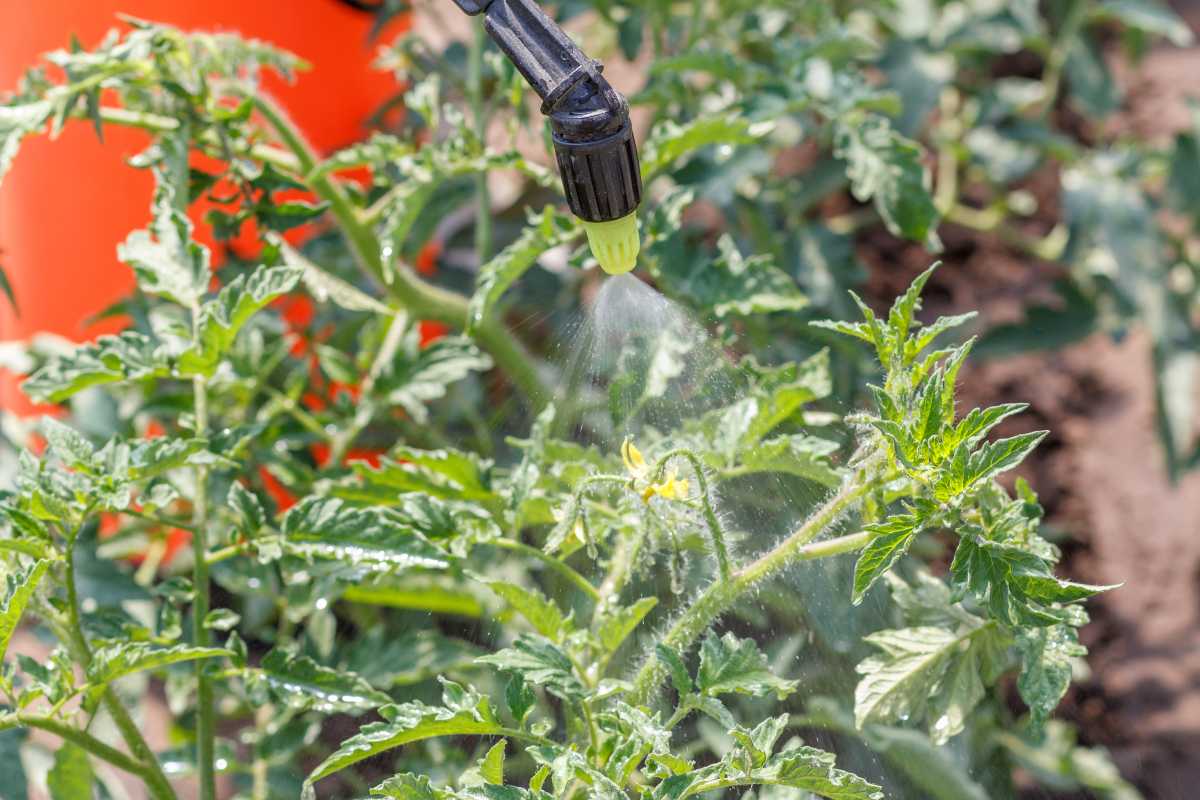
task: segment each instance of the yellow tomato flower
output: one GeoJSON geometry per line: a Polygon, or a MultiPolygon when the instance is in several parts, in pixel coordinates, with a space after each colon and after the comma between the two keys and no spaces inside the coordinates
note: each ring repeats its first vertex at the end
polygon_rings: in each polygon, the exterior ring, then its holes
{"type": "Polygon", "coordinates": [[[688,496],[689,483],[687,479],[678,479],[676,471],[672,468],[662,482],[649,485],[643,492],[642,497],[644,502],[649,502],[650,498],[656,495],[667,500],[686,500],[688,496]]]}
{"type": "MultiPolygon", "coordinates": [[[[676,469],[671,469],[659,483],[647,483],[641,494],[643,501],[647,503],[656,495],[668,500],[687,500],[690,482],[686,479],[678,479],[676,469]]],[[[622,459],[626,469],[636,481],[644,480],[649,481],[650,468],[643,455],[628,437],[621,446],[622,459]]]]}
{"type": "Polygon", "coordinates": [[[621,451],[622,459],[626,468],[631,475],[636,478],[645,478],[649,468],[642,454],[630,439],[626,438],[621,447],[621,451]]]}

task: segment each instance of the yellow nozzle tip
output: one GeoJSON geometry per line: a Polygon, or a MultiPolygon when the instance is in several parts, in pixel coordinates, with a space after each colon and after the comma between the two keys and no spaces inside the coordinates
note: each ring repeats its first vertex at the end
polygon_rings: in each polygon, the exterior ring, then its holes
{"type": "Polygon", "coordinates": [[[591,251],[603,270],[610,275],[624,274],[634,269],[640,249],[640,239],[636,219],[636,211],[616,220],[601,222],[583,222],[591,251]]]}

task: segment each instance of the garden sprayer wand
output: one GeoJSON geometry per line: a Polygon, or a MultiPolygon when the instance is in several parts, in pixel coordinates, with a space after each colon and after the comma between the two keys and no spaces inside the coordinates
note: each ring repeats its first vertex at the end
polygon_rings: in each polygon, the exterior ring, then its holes
{"type": "Polygon", "coordinates": [[[635,267],[640,245],[635,215],[642,191],[639,163],[626,100],[601,76],[602,64],[585,56],[564,31],[531,0],[454,0],[469,15],[484,14],[484,28],[542,99],[541,112],[550,119],[553,143],[562,182],[570,210],[583,221],[591,250],[603,269],[610,274],[626,273],[635,267]]]}

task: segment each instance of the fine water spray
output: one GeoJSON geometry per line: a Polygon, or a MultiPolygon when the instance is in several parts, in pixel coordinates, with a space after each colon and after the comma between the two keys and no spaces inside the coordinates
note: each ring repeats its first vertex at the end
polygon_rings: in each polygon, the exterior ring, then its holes
{"type": "Polygon", "coordinates": [[[454,0],[467,15],[484,15],[484,28],[542,100],[541,111],[550,121],[553,145],[565,194],[572,213],[582,220],[592,252],[604,271],[615,276],[633,270],[640,248],[636,214],[642,191],[638,156],[626,100],[602,75],[603,66],[583,53],[566,34],[533,0],[454,0]]]}

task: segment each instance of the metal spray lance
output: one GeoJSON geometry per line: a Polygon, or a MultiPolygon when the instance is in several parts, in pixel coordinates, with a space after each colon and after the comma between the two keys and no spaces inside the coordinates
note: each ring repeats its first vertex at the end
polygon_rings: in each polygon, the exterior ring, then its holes
{"type": "Polygon", "coordinates": [[[571,212],[583,221],[591,250],[604,271],[612,275],[633,270],[641,246],[635,217],[642,191],[639,162],[626,100],[602,75],[602,64],[585,56],[564,31],[531,0],[454,0],[469,15],[483,14],[485,29],[542,100],[541,112],[550,119],[553,144],[562,183],[571,212]]]}

